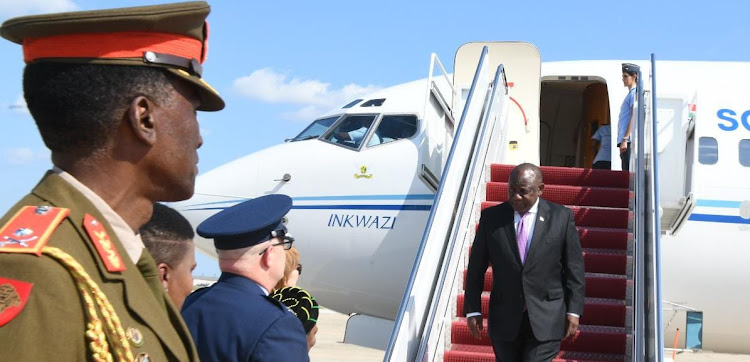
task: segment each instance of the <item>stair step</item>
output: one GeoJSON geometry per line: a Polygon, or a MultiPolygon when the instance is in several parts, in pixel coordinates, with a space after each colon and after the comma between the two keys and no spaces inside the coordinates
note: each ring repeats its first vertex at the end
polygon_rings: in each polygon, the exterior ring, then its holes
{"type": "MultiPolygon", "coordinates": [[[[553,185],[545,185],[543,196],[545,200],[564,205],[592,206],[622,208],[628,208],[630,193],[628,189],[600,187],[553,185]]],[[[487,201],[506,201],[508,196],[508,184],[499,182],[488,182],[486,188],[486,195],[487,201]]]]}
{"type": "MultiPolygon", "coordinates": [[[[576,335],[571,338],[562,341],[561,350],[568,351],[625,355],[627,351],[628,340],[631,338],[627,333],[626,328],[584,325],[580,325],[576,335]]],[[[474,338],[469,331],[465,318],[459,318],[451,323],[451,344],[480,345],[491,346],[491,342],[487,333],[487,320],[483,318],[483,328],[480,334],[480,339],[474,338]]]]}
{"type": "MultiPolygon", "coordinates": [[[[607,274],[624,275],[630,278],[632,274],[633,267],[632,262],[632,257],[626,255],[626,251],[622,250],[600,249],[583,248],[584,268],[585,272],[607,274]]],[[[468,253],[471,254],[471,246],[468,253]]]]}
{"type": "Polygon", "coordinates": [[[632,236],[626,229],[619,229],[592,227],[577,227],[579,235],[580,243],[582,248],[593,249],[614,249],[625,250],[629,252],[632,250],[632,236]]]}
{"type": "Polygon", "coordinates": [[[606,252],[600,252],[599,249],[588,249],[583,249],[584,264],[586,272],[597,273],[623,275],[630,277],[632,276],[633,265],[632,267],[633,260],[632,257],[625,255],[625,251],[621,251],[623,254],[614,254],[606,252]]]}
{"type": "MultiPolygon", "coordinates": [[[[632,281],[623,275],[619,275],[595,273],[591,273],[587,272],[585,278],[585,296],[591,298],[619,299],[629,301],[632,296],[632,281]]],[[[490,267],[485,274],[483,291],[491,292],[493,280],[492,268],[490,267]]],[[[463,288],[465,291],[466,283],[466,279],[467,271],[464,269],[464,281],[463,288]]]]}
{"type": "MultiPolygon", "coordinates": [[[[486,361],[495,362],[494,354],[492,346],[478,345],[452,344],[451,351],[446,352],[444,361],[486,361]]],[[[553,361],[568,361],[587,362],[600,361],[604,362],[625,361],[625,355],[613,354],[592,353],[568,351],[560,351],[553,361]]]]}
{"type": "MultiPolygon", "coordinates": [[[[627,327],[631,325],[632,317],[632,308],[627,306],[623,301],[619,300],[591,298],[587,298],[584,305],[584,312],[579,323],[583,324],[618,327],[627,327]]],[[[487,319],[489,311],[490,292],[483,292],[481,296],[481,312],[483,317],[487,319]]],[[[456,301],[456,311],[458,316],[464,316],[463,310],[465,297],[463,293],[458,293],[456,301]]]]}
{"type": "MultiPolygon", "coordinates": [[[[581,207],[579,206],[567,206],[573,211],[575,224],[577,226],[590,226],[610,228],[616,228],[627,229],[630,215],[628,209],[622,208],[581,207]]],[[[498,201],[484,201],[481,205],[482,210],[502,203],[498,201]]]]}
{"type": "MultiPolygon", "coordinates": [[[[629,188],[629,172],[623,171],[600,170],[590,169],[543,166],[541,168],[545,185],[553,184],[558,185],[588,186],[625,188],[629,188]]],[[[506,165],[494,164],[490,166],[490,177],[492,182],[507,182],[514,165],[506,165]]]]}
{"type": "MultiPolygon", "coordinates": [[[[630,253],[633,249],[633,238],[632,234],[628,233],[626,229],[599,228],[593,227],[576,227],[579,235],[579,240],[582,248],[597,249],[615,249],[624,250],[630,253]]],[[[475,233],[478,229],[478,222],[475,226],[475,233]]]]}

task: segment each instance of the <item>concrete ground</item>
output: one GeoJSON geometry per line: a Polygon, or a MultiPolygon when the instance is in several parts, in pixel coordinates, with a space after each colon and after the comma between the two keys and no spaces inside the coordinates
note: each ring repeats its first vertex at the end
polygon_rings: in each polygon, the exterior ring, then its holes
{"type": "MultiPolygon", "coordinates": [[[[322,307],[318,321],[319,332],[317,334],[317,342],[310,352],[311,362],[359,362],[382,361],[385,351],[343,343],[344,336],[348,315],[342,314],[323,308],[322,307]]],[[[675,362],[750,362],[750,355],[728,354],[701,350],[696,352],[678,352],[672,360],[672,351],[664,351],[664,361],[675,362]]]]}
{"type": "Polygon", "coordinates": [[[695,352],[687,352],[677,353],[674,359],[672,359],[672,351],[664,351],[664,357],[665,361],[684,362],[702,362],[706,361],[727,362],[750,362],[750,355],[745,355],[721,353],[716,353],[702,350],[695,352]]]}
{"type": "Polygon", "coordinates": [[[342,314],[323,308],[322,307],[318,320],[318,332],[316,336],[317,340],[316,345],[310,350],[310,358],[312,362],[342,362],[355,361],[359,362],[382,361],[384,356],[384,351],[376,349],[369,348],[343,343],[345,329],[348,315],[342,314]]]}

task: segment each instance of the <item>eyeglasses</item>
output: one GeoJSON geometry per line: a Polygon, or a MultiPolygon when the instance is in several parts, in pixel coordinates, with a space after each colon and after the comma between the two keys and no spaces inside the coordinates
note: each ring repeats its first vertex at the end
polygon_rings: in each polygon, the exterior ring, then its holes
{"type": "Polygon", "coordinates": [[[288,250],[291,249],[292,245],[295,240],[292,235],[280,230],[281,231],[271,231],[271,238],[281,237],[283,240],[277,243],[271,244],[258,255],[262,255],[269,249],[276,246],[283,246],[284,250],[288,250]]]}
{"type": "Polygon", "coordinates": [[[297,270],[299,275],[303,274],[302,273],[302,266],[299,262],[297,265],[296,271],[297,270]]]}

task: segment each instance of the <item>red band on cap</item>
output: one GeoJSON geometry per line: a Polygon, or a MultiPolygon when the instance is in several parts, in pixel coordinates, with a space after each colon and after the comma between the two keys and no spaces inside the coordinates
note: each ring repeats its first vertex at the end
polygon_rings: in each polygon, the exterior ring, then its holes
{"type": "Polygon", "coordinates": [[[24,61],[28,63],[41,58],[96,58],[100,59],[113,58],[141,58],[146,51],[168,54],[189,59],[199,59],[201,63],[205,60],[206,55],[203,48],[203,43],[197,39],[178,34],[146,32],[117,32],[115,33],[96,33],[68,34],[37,38],[28,38],[23,41],[24,61]]]}

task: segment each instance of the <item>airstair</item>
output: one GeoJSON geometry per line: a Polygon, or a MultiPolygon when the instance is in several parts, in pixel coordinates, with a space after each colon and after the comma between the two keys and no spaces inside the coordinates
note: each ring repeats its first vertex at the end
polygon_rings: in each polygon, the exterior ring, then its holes
{"type": "MultiPolygon", "coordinates": [[[[662,348],[658,252],[660,229],[658,213],[657,166],[652,150],[656,149],[651,130],[655,124],[651,113],[653,85],[647,90],[638,82],[638,119],[631,172],[555,167],[542,167],[545,185],[544,199],[571,207],[573,211],[584,254],[586,277],[586,299],[580,329],[574,338],[564,341],[556,361],[661,361],[662,348]]],[[[469,334],[463,312],[465,270],[481,210],[506,200],[508,176],[513,167],[504,155],[512,149],[513,119],[509,119],[510,95],[502,57],[488,55],[495,42],[483,48],[464,104],[452,107],[462,112],[435,200],[383,361],[495,361],[485,327],[479,340],[469,334]]],[[[486,273],[481,305],[485,326],[493,274],[490,266],[486,273]]]]}

